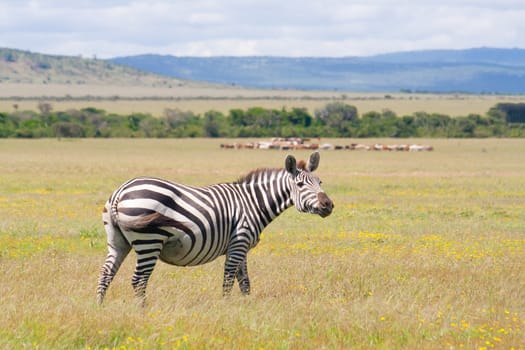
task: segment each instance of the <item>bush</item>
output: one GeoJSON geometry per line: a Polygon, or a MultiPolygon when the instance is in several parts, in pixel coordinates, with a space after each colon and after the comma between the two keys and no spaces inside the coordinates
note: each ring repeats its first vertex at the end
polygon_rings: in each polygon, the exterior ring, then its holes
{"type": "Polygon", "coordinates": [[[337,102],[328,104],[312,116],[304,108],[295,108],[289,111],[255,107],[245,110],[233,109],[226,115],[216,111],[208,111],[202,116],[174,109],[167,109],[162,117],[158,118],[149,114],[135,113],[128,115],[109,114],[102,110],[91,108],[54,112],[51,105],[42,103],[39,109],[41,113],[27,112],[0,113],[0,137],[158,137],[332,137],[524,137],[525,123],[520,123],[523,104],[499,104],[491,109],[486,116],[473,114],[463,117],[452,118],[448,115],[420,112],[400,117],[390,110],[379,112],[369,112],[359,117],[354,106],[337,102]]]}

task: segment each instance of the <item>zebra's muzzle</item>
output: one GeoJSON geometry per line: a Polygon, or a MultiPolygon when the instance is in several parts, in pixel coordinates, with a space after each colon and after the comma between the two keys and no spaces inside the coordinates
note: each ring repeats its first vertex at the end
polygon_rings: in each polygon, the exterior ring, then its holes
{"type": "Polygon", "coordinates": [[[317,196],[318,196],[319,207],[318,208],[318,213],[322,218],[326,217],[330,215],[334,207],[334,205],[331,199],[323,192],[319,192],[317,196]]]}

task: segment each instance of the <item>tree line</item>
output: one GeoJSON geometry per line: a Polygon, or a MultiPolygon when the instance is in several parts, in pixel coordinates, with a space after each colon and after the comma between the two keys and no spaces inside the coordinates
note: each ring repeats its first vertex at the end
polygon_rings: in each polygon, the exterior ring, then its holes
{"type": "Polygon", "coordinates": [[[305,108],[279,109],[270,109],[259,107],[244,109],[232,109],[226,114],[212,110],[201,115],[177,109],[166,109],[161,117],[140,113],[134,113],[127,115],[115,114],[91,107],[78,110],[54,111],[51,104],[41,102],[38,107],[38,111],[16,111],[9,113],[0,113],[0,138],[84,137],[131,137],[148,138],[207,137],[346,137],[364,138],[371,137],[420,137],[453,138],[476,137],[525,137],[525,104],[502,103],[491,108],[485,115],[471,114],[467,116],[456,117],[435,113],[417,112],[410,115],[398,116],[392,111],[370,112],[359,115],[356,107],[342,102],[331,102],[311,114],[305,108]]]}

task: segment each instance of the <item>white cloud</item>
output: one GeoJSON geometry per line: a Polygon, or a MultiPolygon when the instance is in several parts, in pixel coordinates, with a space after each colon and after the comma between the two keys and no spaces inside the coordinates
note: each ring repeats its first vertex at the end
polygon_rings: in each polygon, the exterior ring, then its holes
{"type": "Polygon", "coordinates": [[[210,0],[149,1],[127,0],[112,0],[108,1],[82,0],[73,3],[63,0],[39,0],[25,1],[7,0],[0,3],[0,46],[20,48],[45,53],[107,57],[147,53],[208,56],[215,55],[341,56],[366,55],[403,50],[450,48],[462,48],[482,46],[509,47],[525,47],[525,3],[521,0],[466,0],[462,1],[360,0],[350,2],[342,0],[309,1],[305,0],[267,0],[263,2],[252,0],[226,0],[221,2],[210,0]]]}

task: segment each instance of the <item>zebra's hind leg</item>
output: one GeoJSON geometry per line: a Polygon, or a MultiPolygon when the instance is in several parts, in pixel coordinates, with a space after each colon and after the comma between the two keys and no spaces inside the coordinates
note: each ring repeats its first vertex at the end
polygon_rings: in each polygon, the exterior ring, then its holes
{"type": "Polygon", "coordinates": [[[99,305],[101,305],[105,296],[107,290],[109,286],[124,260],[130,251],[132,246],[127,241],[118,227],[114,226],[111,222],[104,220],[108,246],[108,253],[105,261],[101,269],[98,282],[97,293],[97,301],[99,305]]]}
{"type": "Polygon", "coordinates": [[[239,286],[241,293],[245,295],[249,295],[250,293],[250,283],[248,275],[247,264],[247,259],[244,259],[244,260],[240,265],[236,273],[236,278],[239,284],[239,286]]]}
{"type": "Polygon", "coordinates": [[[164,242],[161,240],[155,241],[137,242],[132,245],[137,254],[137,261],[135,271],[132,280],[132,285],[139,303],[141,306],[145,306],[146,289],[148,281],[154,269],[160,255],[164,242]]]}

